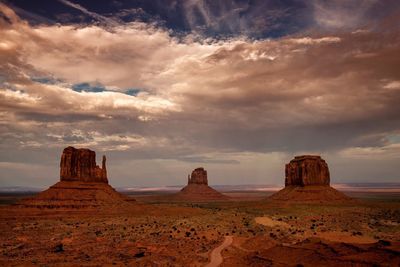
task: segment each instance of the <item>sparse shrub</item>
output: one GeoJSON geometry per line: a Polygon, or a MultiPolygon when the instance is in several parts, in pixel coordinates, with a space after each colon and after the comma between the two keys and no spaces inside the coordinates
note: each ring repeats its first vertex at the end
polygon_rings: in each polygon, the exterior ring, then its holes
{"type": "Polygon", "coordinates": [[[64,248],[62,243],[57,244],[54,248],[54,252],[59,253],[64,251],[64,248]]]}

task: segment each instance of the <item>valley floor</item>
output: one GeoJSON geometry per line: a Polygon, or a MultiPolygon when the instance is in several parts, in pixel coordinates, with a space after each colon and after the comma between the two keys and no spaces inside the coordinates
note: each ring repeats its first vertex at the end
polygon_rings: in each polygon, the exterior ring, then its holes
{"type": "MultiPolygon", "coordinates": [[[[210,263],[211,258],[222,259],[221,266],[394,266],[400,266],[400,198],[367,197],[351,203],[343,204],[327,204],[275,203],[259,197],[252,199],[250,193],[248,200],[244,201],[245,192],[239,198],[224,202],[206,203],[194,203],[155,201],[148,197],[137,197],[138,201],[132,204],[132,208],[90,211],[67,211],[23,209],[12,206],[1,206],[0,211],[0,266],[78,266],[82,265],[95,266],[113,265],[122,266],[204,266],[210,263]]],[[[155,200],[159,200],[163,197],[157,196],[155,200]]],[[[218,266],[212,262],[210,266],[218,266]]]]}

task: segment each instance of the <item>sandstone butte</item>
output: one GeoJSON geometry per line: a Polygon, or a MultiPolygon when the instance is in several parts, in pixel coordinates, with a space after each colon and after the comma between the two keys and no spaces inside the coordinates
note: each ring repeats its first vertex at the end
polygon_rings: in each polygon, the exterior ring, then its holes
{"type": "Polygon", "coordinates": [[[96,166],[96,153],[88,149],[76,149],[70,146],[63,150],[60,163],[60,181],[72,181],[91,182],[95,182],[108,183],[106,165],[106,158],[103,154],[102,163],[102,167],[96,166]]]}
{"type": "Polygon", "coordinates": [[[310,155],[303,155],[301,156],[297,156],[285,166],[285,188],[284,188],[271,196],[268,199],[280,201],[307,201],[315,202],[338,201],[350,200],[350,198],[330,186],[330,174],[328,164],[320,156],[310,155]]]}
{"type": "Polygon", "coordinates": [[[200,167],[192,171],[191,175],[188,175],[188,183],[185,187],[181,189],[181,191],[175,194],[174,198],[179,200],[192,201],[196,202],[197,201],[203,202],[204,201],[213,201],[226,200],[230,198],[222,194],[209,186],[208,185],[208,181],[207,172],[204,168],[200,167]]]}
{"type": "Polygon", "coordinates": [[[58,208],[56,209],[96,208],[104,206],[124,205],[129,203],[126,201],[134,201],[134,199],[127,198],[116,191],[108,184],[108,180],[106,166],[106,157],[103,156],[101,169],[96,163],[96,153],[91,150],[83,148],[79,149],[70,146],[64,149],[61,156],[60,167],[60,181],[46,190],[33,197],[22,200],[18,205],[23,207],[27,207],[47,209],[58,208]]]}

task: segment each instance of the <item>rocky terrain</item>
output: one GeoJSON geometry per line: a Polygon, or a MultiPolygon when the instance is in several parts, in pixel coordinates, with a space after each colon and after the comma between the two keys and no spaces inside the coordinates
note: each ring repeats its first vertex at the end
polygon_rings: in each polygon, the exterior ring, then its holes
{"type": "Polygon", "coordinates": [[[330,174],[328,164],[320,156],[305,155],[301,156],[297,156],[285,166],[285,188],[269,197],[269,199],[276,201],[294,201],[317,202],[344,201],[350,201],[350,198],[330,186],[330,174]]]}

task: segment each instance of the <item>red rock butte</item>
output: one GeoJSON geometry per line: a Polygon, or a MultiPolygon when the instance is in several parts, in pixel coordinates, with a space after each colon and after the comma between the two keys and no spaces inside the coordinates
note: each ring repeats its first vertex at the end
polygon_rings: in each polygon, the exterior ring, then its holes
{"type": "Polygon", "coordinates": [[[174,195],[174,199],[178,200],[191,201],[196,202],[217,201],[230,199],[228,197],[222,194],[214,189],[208,185],[208,181],[207,172],[204,168],[200,167],[192,171],[191,175],[188,175],[188,185],[181,189],[181,191],[174,195]]]}
{"type": "Polygon", "coordinates": [[[204,168],[195,168],[197,169],[193,170],[191,175],[188,175],[188,185],[191,184],[203,184],[208,185],[207,172],[204,168]]]}
{"type": "Polygon", "coordinates": [[[310,155],[303,155],[301,156],[297,156],[285,166],[285,188],[270,196],[268,199],[280,201],[296,201],[315,202],[338,201],[350,200],[350,198],[330,186],[330,174],[328,164],[320,156],[310,155]]]}
{"type": "Polygon", "coordinates": [[[125,201],[134,201],[134,199],[128,198],[120,194],[108,184],[108,180],[106,166],[106,157],[103,155],[102,165],[101,169],[96,163],[96,152],[85,148],[79,149],[70,146],[64,149],[61,156],[60,167],[60,181],[55,184],[46,190],[33,197],[22,200],[18,205],[24,207],[47,209],[66,209],[89,208],[97,208],[105,206],[112,206],[116,205],[120,207],[129,204],[125,201]]]}
{"type": "Polygon", "coordinates": [[[102,165],[101,169],[96,163],[96,153],[92,150],[81,148],[83,149],[77,149],[73,147],[69,146],[63,150],[60,163],[60,181],[70,181],[93,182],[99,182],[108,183],[106,165],[106,158],[103,154],[102,165]]]}
{"type": "Polygon", "coordinates": [[[295,186],[318,185],[330,185],[330,175],[327,163],[319,156],[304,155],[302,156],[297,156],[292,160],[285,166],[285,186],[289,186],[293,185],[295,186]]]}

